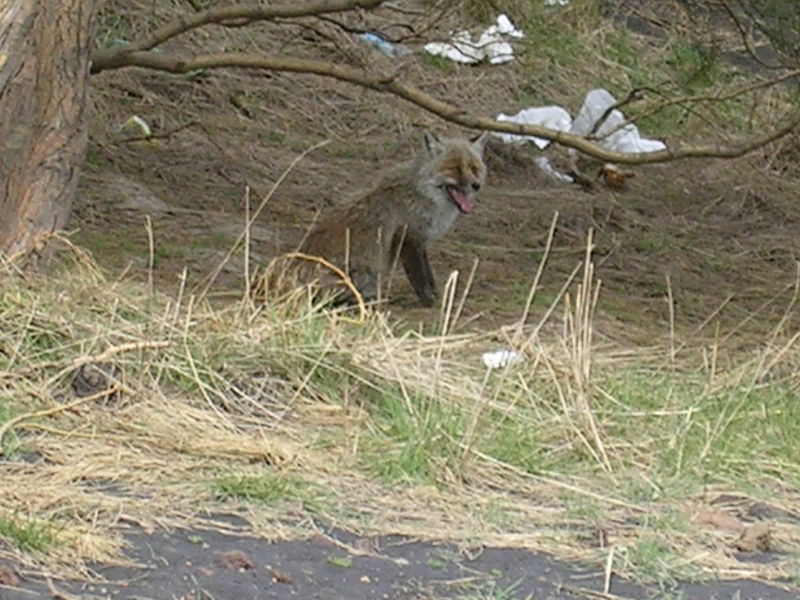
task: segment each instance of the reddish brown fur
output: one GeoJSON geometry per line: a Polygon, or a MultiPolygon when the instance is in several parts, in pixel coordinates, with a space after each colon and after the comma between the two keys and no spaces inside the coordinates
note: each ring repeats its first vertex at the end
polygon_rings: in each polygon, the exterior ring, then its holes
{"type": "MultiPolygon", "coordinates": [[[[420,300],[427,305],[432,304],[435,296],[435,284],[426,253],[427,245],[448,231],[459,214],[459,208],[444,188],[457,188],[461,191],[460,202],[468,207],[485,178],[486,169],[481,156],[485,135],[474,141],[455,139],[441,140],[431,134],[425,134],[425,155],[413,164],[385,172],[382,182],[369,193],[323,220],[310,234],[300,250],[307,254],[322,257],[348,273],[353,283],[365,299],[378,298],[382,279],[386,277],[395,263],[400,260],[420,300]]],[[[326,286],[341,283],[336,275],[315,266],[305,268],[306,277],[311,272],[326,286]]]]}

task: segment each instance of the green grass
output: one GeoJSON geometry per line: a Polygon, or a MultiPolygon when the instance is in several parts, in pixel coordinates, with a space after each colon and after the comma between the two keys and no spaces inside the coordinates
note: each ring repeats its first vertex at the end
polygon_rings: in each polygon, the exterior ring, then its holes
{"type": "MultiPolygon", "coordinates": [[[[23,445],[21,440],[13,430],[3,437],[0,448],[3,456],[14,456],[22,449],[23,445]]],[[[19,414],[10,406],[12,405],[8,402],[0,400],[0,427],[19,414]]]]}
{"type": "Polygon", "coordinates": [[[520,581],[505,585],[501,585],[495,581],[477,584],[464,584],[464,587],[468,589],[457,596],[458,600],[533,600],[533,594],[523,597],[519,596],[516,590],[519,587],[520,581]]]}
{"type": "Polygon", "coordinates": [[[726,78],[726,72],[720,61],[718,49],[709,46],[688,43],[681,39],[674,41],[670,53],[665,63],[675,70],[677,80],[685,92],[692,94],[699,92],[726,78]]]}
{"type": "Polygon", "coordinates": [[[457,64],[447,58],[440,56],[430,54],[426,52],[422,54],[424,63],[430,67],[437,69],[445,73],[451,74],[455,72],[457,68],[457,64]]]}
{"type": "Polygon", "coordinates": [[[797,405],[795,392],[790,385],[777,383],[754,386],[747,384],[709,391],[705,381],[684,376],[672,377],[633,372],[611,379],[606,390],[632,411],[638,411],[638,416],[629,419],[615,418],[615,436],[624,439],[641,439],[661,448],[652,463],[654,470],[665,478],[686,477],[699,481],[708,478],[723,480],[731,478],[745,481],[755,476],[767,478],[776,475],[797,477],[800,470],[797,466],[800,452],[794,441],[800,433],[800,409],[797,405]]]}
{"type": "Polygon", "coordinates": [[[458,469],[459,458],[462,454],[459,446],[468,416],[465,412],[438,402],[434,398],[404,397],[400,389],[396,391],[376,398],[377,402],[373,404],[374,416],[373,426],[366,441],[366,451],[363,460],[364,467],[388,483],[416,481],[435,483],[448,472],[458,469]]]}
{"type": "MultiPolygon", "coordinates": [[[[591,403],[607,445],[621,449],[610,451],[610,460],[622,472],[637,472],[646,463],[645,478],[630,477],[618,490],[628,500],[635,503],[686,498],[711,482],[745,484],[759,478],[787,477],[796,481],[800,476],[800,450],[794,440],[800,439],[800,412],[793,389],[786,385],[734,386],[710,392],[705,378],[657,373],[631,368],[598,375],[593,383],[604,392],[592,395],[591,403]]],[[[524,375],[497,380],[497,389],[488,388],[497,403],[515,407],[509,412],[485,410],[475,417],[476,406],[446,404],[431,397],[405,396],[393,386],[374,389],[367,394],[372,426],[362,445],[361,460],[364,469],[390,483],[446,481],[465,467],[464,447],[471,447],[491,458],[531,474],[558,473],[580,475],[595,472],[599,466],[596,459],[574,436],[575,419],[564,418],[562,406],[551,388],[536,378],[526,382],[524,375]],[[535,388],[537,397],[528,396],[535,388]]]]}
{"type": "Polygon", "coordinates": [[[256,503],[271,504],[284,500],[296,499],[301,501],[307,506],[313,505],[321,495],[321,491],[317,489],[299,477],[285,473],[278,473],[265,468],[262,473],[256,475],[236,473],[224,473],[211,481],[211,490],[215,497],[221,501],[233,499],[256,503]]]}
{"type": "MultiPolygon", "coordinates": [[[[143,290],[126,292],[124,307],[95,299],[111,292],[103,284],[60,280],[36,287],[36,301],[23,290],[7,291],[2,307],[6,323],[36,322],[30,332],[9,329],[2,334],[3,347],[16,347],[28,366],[45,362],[40,372],[53,374],[89,348],[94,353],[119,340],[175,339],[178,343],[159,351],[157,363],[131,361],[126,365],[129,385],[147,384],[195,407],[240,423],[244,436],[262,405],[270,411],[266,427],[273,428],[275,414],[293,415],[281,427],[297,427],[294,442],[333,469],[346,469],[353,481],[367,482],[385,496],[429,489],[453,501],[465,490],[491,489],[496,495],[464,507],[464,517],[498,531],[521,532],[534,525],[548,529],[544,539],[576,541],[580,535],[610,517],[603,496],[646,508],[647,519],[626,524],[632,543],[625,567],[642,578],[669,583],[671,577],[685,576],[680,548],[670,542],[696,534],[682,507],[712,485],[763,499],[776,496],[775,482],[800,483],[800,412],[792,384],[747,377],[711,380],[705,371],[644,368],[633,359],[610,368],[596,366],[587,385],[588,403],[611,469],[610,475],[586,445],[585,416],[576,401],[570,367],[559,353],[558,330],[547,330],[554,340],[551,372],[542,358],[536,368],[529,362],[486,375],[476,359],[448,346],[439,367],[429,350],[414,350],[417,340],[410,334],[397,338],[377,320],[358,323],[331,320],[323,311],[299,313],[273,306],[243,319],[237,309],[194,309],[192,327],[175,332],[157,319],[168,312],[143,290]],[[585,524],[568,536],[556,522],[534,523],[529,504],[515,496],[518,483],[540,481],[581,482],[549,491],[549,504],[562,507],[565,521],[585,524]],[[247,382],[255,373],[265,373],[287,386],[267,389],[266,396],[244,401],[230,393],[230,381],[247,382]],[[65,294],[74,299],[70,304],[59,301],[65,294]]],[[[240,460],[203,467],[196,474],[217,501],[276,507],[287,501],[298,501],[314,515],[373,525],[380,517],[363,509],[364,491],[348,492],[345,478],[333,502],[309,470],[243,467],[240,460]]],[[[6,521],[3,536],[24,548],[48,548],[50,530],[39,522],[6,521]]],[[[0,395],[1,423],[22,407],[23,388],[0,395]]],[[[12,446],[27,442],[27,431],[19,429],[4,438],[12,446]]],[[[137,411],[133,413],[139,432],[150,428],[137,411]]]]}
{"type": "Polygon", "coordinates": [[[684,561],[676,554],[675,549],[660,537],[643,535],[632,547],[624,548],[622,555],[631,567],[631,578],[639,583],[658,586],[662,598],[680,598],[680,592],[676,590],[678,581],[700,582],[709,578],[698,569],[684,561]]]}
{"type": "Polygon", "coordinates": [[[327,555],[326,558],[326,562],[338,568],[347,569],[351,568],[353,564],[353,560],[351,556],[335,556],[327,555]]]}
{"type": "Polygon", "coordinates": [[[0,516],[0,537],[24,551],[33,552],[44,552],[54,545],[56,541],[54,530],[51,524],[42,521],[21,519],[15,516],[0,516]]]}
{"type": "Polygon", "coordinates": [[[532,474],[540,473],[549,469],[552,465],[548,457],[549,453],[543,438],[547,437],[536,427],[531,425],[531,421],[520,419],[516,416],[495,415],[489,415],[480,442],[480,449],[488,455],[504,463],[512,465],[532,474]]]}

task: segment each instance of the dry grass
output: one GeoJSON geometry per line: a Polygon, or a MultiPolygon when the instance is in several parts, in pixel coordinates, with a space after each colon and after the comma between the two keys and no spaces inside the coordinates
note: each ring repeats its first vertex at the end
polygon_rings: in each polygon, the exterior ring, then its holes
{"type": "Polygon", "coordinates": [[[120,561],[127,527],[216,526],[201,515],[235,511],[251,521],[258,534],[280,538],[295,535],[309,513],[343,528],[458,541],[465,545],[505,545],[546,550],[568,558],[599,560],[614,547],[613,572],[649,578],[721,576],[775,578],[790,575],[798,537],[790,516],[800,510],[800,498],[791,482],[800,480],[793,452],[797,421],[790,418],[795,377],[768,382],[777,373],[793,372],[797,338],[776,333],[734,370],[720,367],[728,353],[716,346],[716,366],[698,373],[696,364],[675,362],[674,371],[651,367],[654,358],[668,365],[669,347],[641,353],[596,344],[593,317],[601,300],[588,251],[579,284],[558,300],[543,322],[513,323],[505,330],[470,334],[398,335],[385,315],[373,312],[363,322],[313,306],[252,305],[248,299],[217,308],[200,296],[169,297],[127,280],[109,281],[81,255],[47,278],[4,274],[0,306],[0,410],[4,416],[0,486],[0,519],[39,524],[51,537],[34,552],[12,536],[2,553],[26,564],[81,575],[87,561],[120,561]],[[710,525],[688,526],[704,510],[745,519],[753,506],[770,506],[771,542],[786,558],[763,564],[732,553],[737,536],[710,525]],[[123,375],[105,383],[120,393],[110,400],[104,390],[76,399],[72,383],[77,367],[111,361],[123,375]],[[521,330],[525,363],[495,372],[480,369],[477,354],[521,330]],[[222,477],[228,483],[224,497],[215,492],[222,477]],[[718,505],[725,497],[738,499],[734,507],[718,505]],[[651,559],[664,568],[650,573],[651,559]]]}

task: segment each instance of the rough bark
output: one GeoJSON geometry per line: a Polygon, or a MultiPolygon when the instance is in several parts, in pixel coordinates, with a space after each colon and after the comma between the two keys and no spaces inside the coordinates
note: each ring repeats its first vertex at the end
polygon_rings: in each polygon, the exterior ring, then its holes
{"type": "Polygon", "coordinates": [[[3,0],[0,6],[0,160],[0,256],[26,252],[33,247],[38,236],[62,228],[69,215],[87,142],[87,129],[89,58],[94,32],[96,0],[3,0]]]}

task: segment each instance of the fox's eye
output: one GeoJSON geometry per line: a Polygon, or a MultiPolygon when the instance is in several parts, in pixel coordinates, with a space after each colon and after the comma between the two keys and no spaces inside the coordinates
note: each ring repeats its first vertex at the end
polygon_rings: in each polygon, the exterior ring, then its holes
{"type": "Polygon", "coordinates": [[[481,187],[480,183],[479,183],[476,182],[471,184],[472,189],[477,192],[478,191],[479,191],[481,187]]]}

